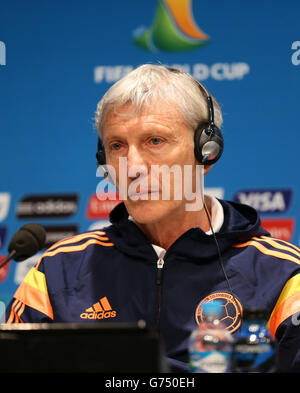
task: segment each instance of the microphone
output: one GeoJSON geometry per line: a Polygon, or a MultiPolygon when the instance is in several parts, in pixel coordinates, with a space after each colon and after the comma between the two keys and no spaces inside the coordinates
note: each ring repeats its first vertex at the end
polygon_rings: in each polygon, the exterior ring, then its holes
{"type": "Polygon", "coordinates": [[[0,267],[1,268],[13,258],[16,262],[20,262],[32,256],[42,249],[45,245],[46,237],[46,232],[45,228],[41,225],[36,223],[30,223],[23,226],[15,233],[10,242],[8,247],[9,255],[1,262],[0,267]]]}

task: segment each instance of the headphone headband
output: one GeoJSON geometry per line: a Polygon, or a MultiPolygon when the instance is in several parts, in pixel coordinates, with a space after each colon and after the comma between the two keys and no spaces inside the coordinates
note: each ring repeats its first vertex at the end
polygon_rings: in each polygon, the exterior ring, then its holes
{"type": "MultiPolygon", "coordinates": [[[[194,134],[194,151],[197,161],[202,165],[212,165],[220,158],[223,152],[224,142],[221,131],[214,123],[214,109],[213,100],[207,89],[198,81],[194,79],[199,87],[201,94],[205,96],[207,102],[208,114],[208,122],[200,123],[197,127],[194,134]]],[[[98,143],[96,157],[98,166],[102,166],[106,164],[106,158],[104,144],[100,137],[98,137],[98,143]]],[[[184,72],[172,67],[166,67],[170,72],[179,73],[184,73],[184,72]]]]}

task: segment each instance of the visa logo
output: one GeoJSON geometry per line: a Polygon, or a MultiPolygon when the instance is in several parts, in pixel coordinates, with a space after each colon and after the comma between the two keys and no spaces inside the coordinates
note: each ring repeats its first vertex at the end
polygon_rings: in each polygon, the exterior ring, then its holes
{"type": "Polygon", "coordinates": [[[288,189],[269,190],[265,189],[259,190],[242,190],[237,192],[233,197],[233,201],[248,205],[254,208],[260,213],[280,213],[284,212],[288,210],[290,206],[292,197],[292,190],[288,189]]]}

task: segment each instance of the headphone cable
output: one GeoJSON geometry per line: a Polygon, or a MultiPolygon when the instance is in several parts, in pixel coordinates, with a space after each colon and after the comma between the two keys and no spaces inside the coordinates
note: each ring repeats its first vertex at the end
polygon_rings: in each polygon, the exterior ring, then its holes
{"type": "Polygon", "coordinates": [[[220,265],[227,283],[229,290],[232,296],[234,296],[233,293],[228,277],[226,273],[223,261],[222,256],[220,249],[219,244],[212,226],[211,219],[205,202],[203,193],[201,193],[202,197],[202,200],[204,208],[209,224],[215,243],[217,248],[219,260],[220,265]]]}

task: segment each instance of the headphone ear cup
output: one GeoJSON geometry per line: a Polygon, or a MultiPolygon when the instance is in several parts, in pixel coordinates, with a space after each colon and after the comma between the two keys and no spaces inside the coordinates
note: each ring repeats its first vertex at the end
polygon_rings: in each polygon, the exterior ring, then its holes
{"type": "Polygon", "coordinates": [[[106,156],[105,152],[104,145],[100,138],[98,138],[98,144],[97,149],[98,149],[96,154],[97,166],[101,166],[106,165],[106,156]]]}
{"type": "Polygon", "coordinates": [[[101,166],[106,164],[106,160],[105,151],[98,150],[96,154],[97,166],[101,166]]]}
{"type": "Polygon", "coordinates": [[[98,144],[97,149],[98,149],[96,153],[97,167],[99,172],[98,173],[105,178],[109,178],[109,174],[108,170],[106,166],[106,157],[104,145],[101,139],[99,137],[98,140],[98,144]]]}
{"type": "Polygon", "coordinates": [[[205,123],[197,128],[194,134],[194,150],[195,156],[198,162],[202,165],[211,165],[218,161],[221,156],[223,152],[224,142],[222,134],[218,127],[211,123],[205,123]]]}

